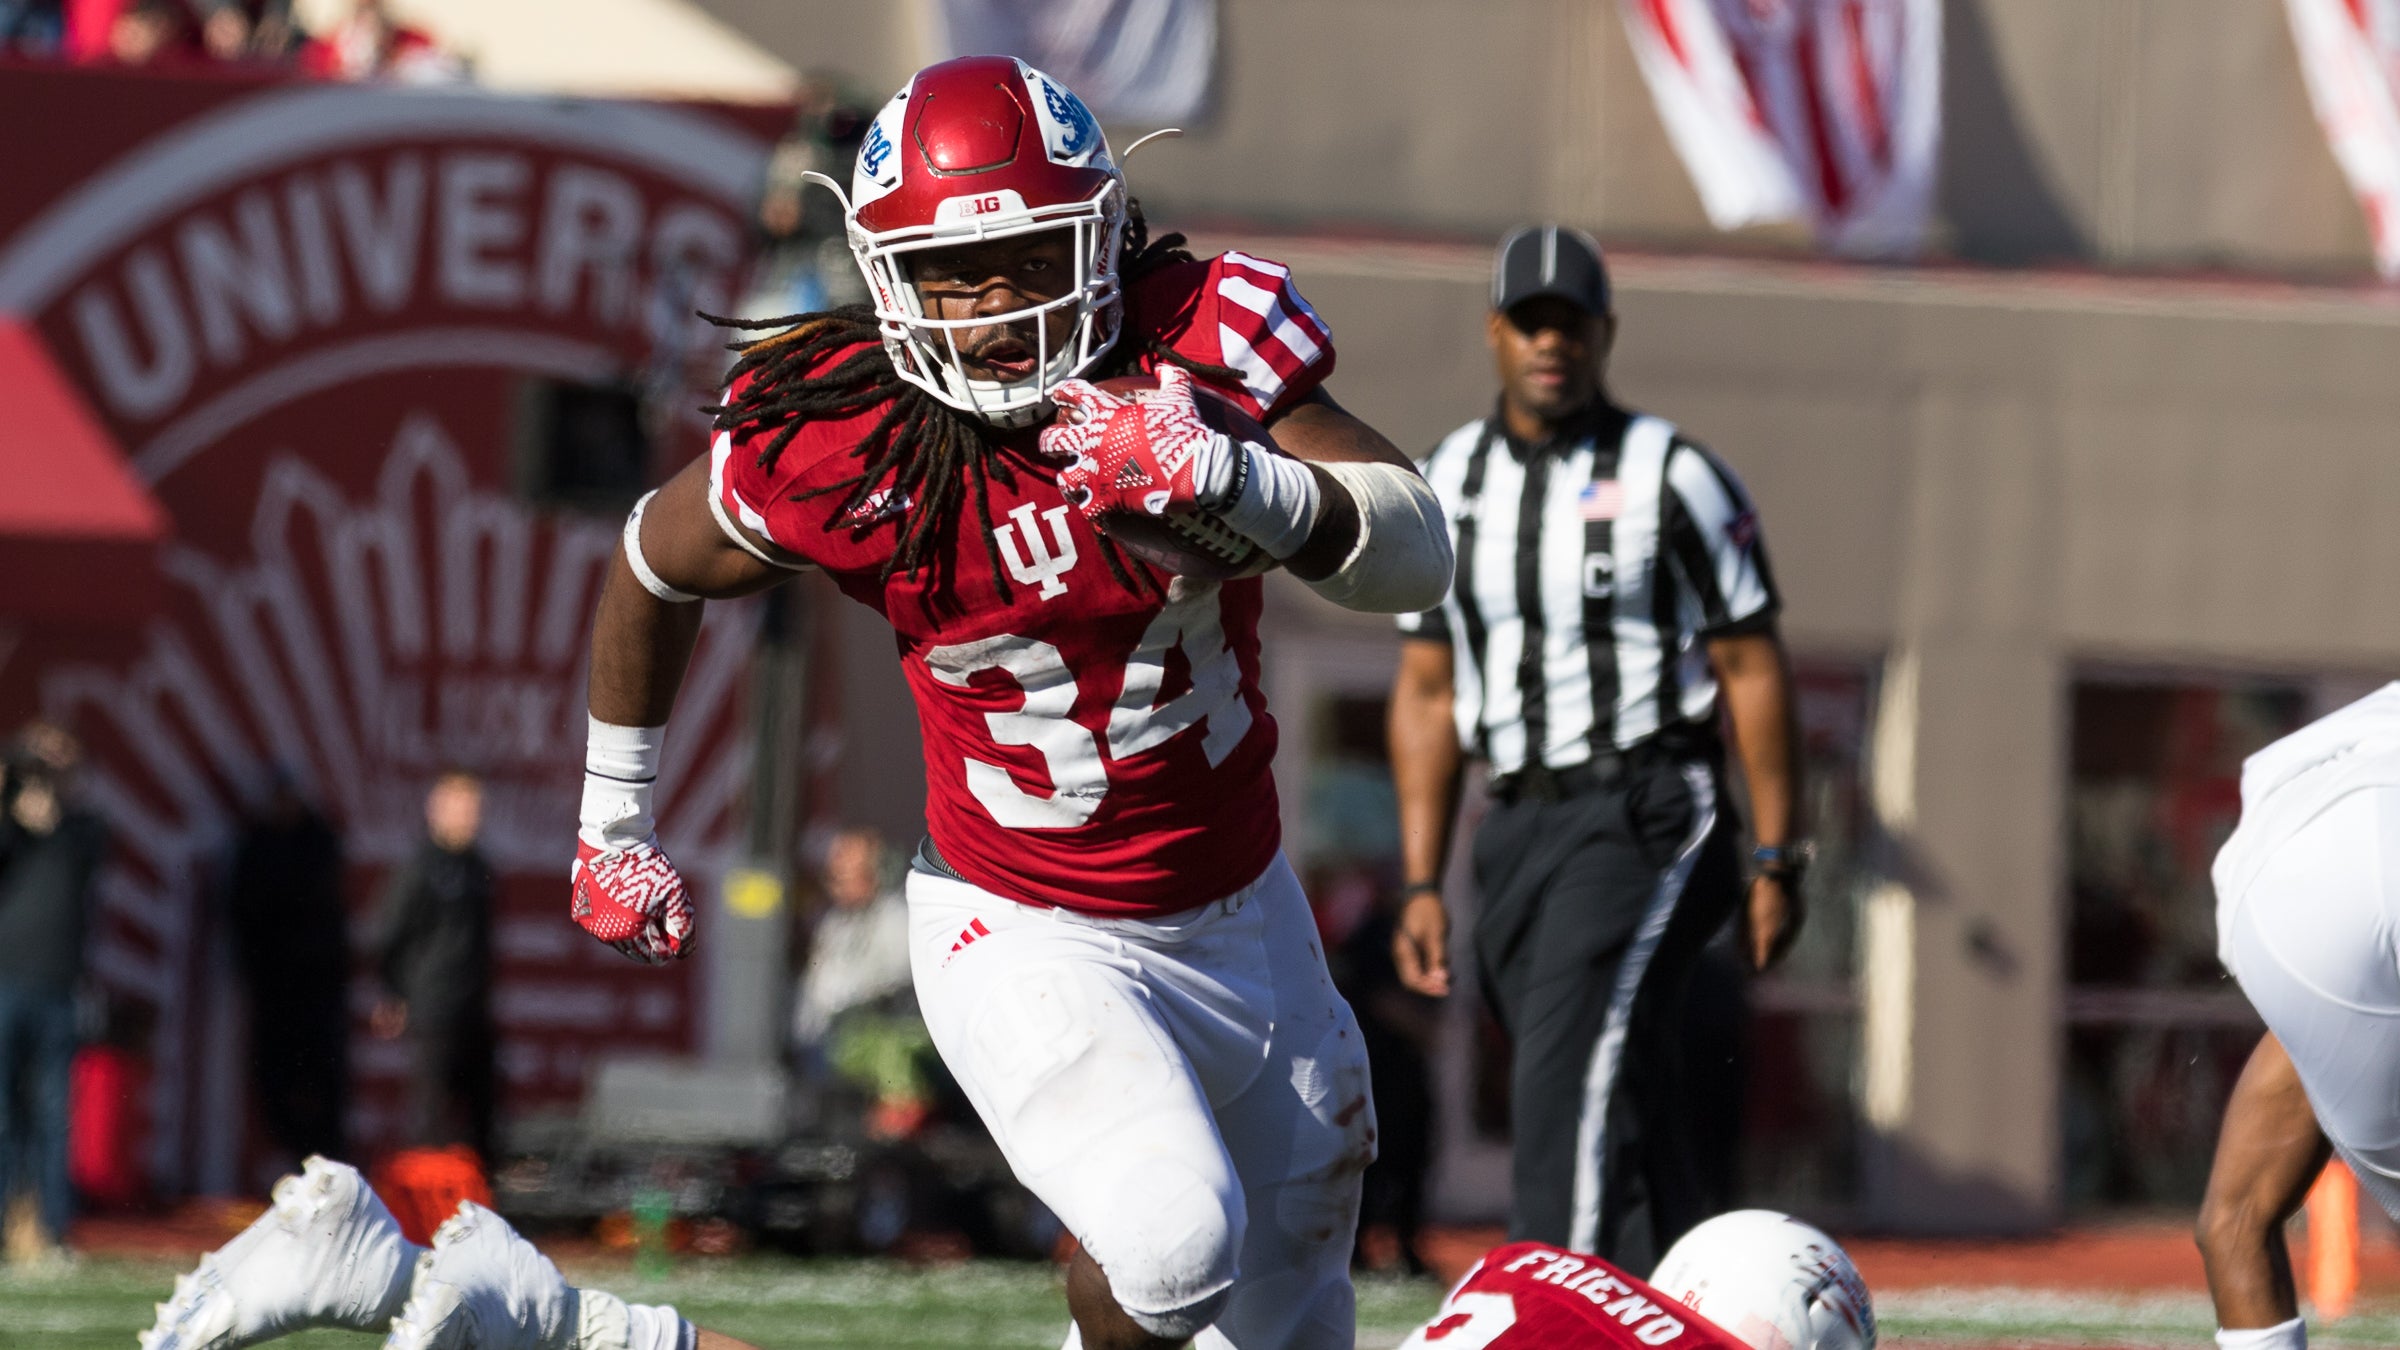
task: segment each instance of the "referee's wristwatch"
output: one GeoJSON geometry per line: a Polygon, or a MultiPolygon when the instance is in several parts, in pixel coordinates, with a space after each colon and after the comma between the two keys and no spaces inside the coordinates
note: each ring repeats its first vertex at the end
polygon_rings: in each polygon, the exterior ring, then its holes
{"type": "Polygon", "coordinates": [[[1805,840],[1779,845],[1758,845],[1751,850],[1754,875],[1774,878],[1795,890],[1815,855],[1814,844],[1805,840]]]}

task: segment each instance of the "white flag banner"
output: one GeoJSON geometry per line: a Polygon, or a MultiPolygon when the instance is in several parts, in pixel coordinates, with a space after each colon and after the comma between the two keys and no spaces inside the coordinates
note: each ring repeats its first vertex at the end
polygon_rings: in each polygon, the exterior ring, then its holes
{"type": "Polygon", "coordinates": [[[1941,108],[1941,0],[1619,0],[1634,51],[1670,136],[1691,174],[1712,223],[1722,230],[1783,220],[1806,221],[1824,247],[1857,256],[1907,255],[1921,247],[1930,216],[1939,148],[1941,108]]]}
{"type": "Polygon", "coordinates": [[[1105,121],[1174,125],[1196,119],[1205,111],[1216,51],[1216,0],[941,0],[933,7],[932,44],[940,58],[986,54],[1014,55],[1063,82],[1105,121]]]}
{"type": "Polygon", "coordinates": [[[2287,0],[2287,9],[2315,112],[2334,152],[2365,212],[2381,276],[2400,281],[2400,0],[2287,0]]]}

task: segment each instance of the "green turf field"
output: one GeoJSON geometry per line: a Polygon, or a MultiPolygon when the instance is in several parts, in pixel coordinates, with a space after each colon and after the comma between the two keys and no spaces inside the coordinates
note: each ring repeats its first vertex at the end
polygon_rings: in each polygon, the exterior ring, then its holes
{"type": "MultiPolygon", "coordinates": [[[[898,1350],[999,1350],[1004,1347],[1055,1350],[1066,1328],[1060,1277],[1046,1266],[985,1262],[931,1269],[863,1262],[798,1262],[753,1258],[685,1264],[666,1282],[645,1285],[623,1266],[569,1271],[570,1277],[600,1285],[636,1301],[672,1302],[688,1317],[771,1350],[838,1346],[898,1350]]],[[[95,1259],[61,1275],[26,1276],[0,1270],[0,1350],[129,1350],[150,1322],[152,1304],[166,1296],[178,1266],[95,1259]]],[[[1430,1282],[1369,1281],[1361,1285],[1362,1344],[1392,1346],[1434,1309],[1442,1292],[1430,1282]]],[[[301,1350],[372,1346],[373,1340],[351,1332],[312,1332],[280,1343],[301,1350]]]]}
{"type": "MultiPolygon", "coordinates": [[[[772,1350],[838,1346],[869,1350],[1054,1350],[1065,1330],[1058,1276],[1038,1265],[987,1263],[930,1269],[862,1262],[798,1262],[755,1258],[687,1264],[665,1283],[643,1285],[624,1266],[570,1271],[570,1275],[641,1301],[672,1301],[689,1317],[772,1350]]],[[[1886,1346],[2203,1347],[2212,1327],[2205,1300],[2198,1295],[2102,1296],[2031,1291],[1912,1291],[1879,1297],[1886,1346]]],[[[0,1271],[0,1350],[129,1350],[179,1268],[162,1264],[95,1260],[60,1275],[29,1276],[0,1271]]],[[[1429,1282],[1370,1280],[1360,1284],[1361,1347],[1391,1347],[1433,1310],[1441,1291],[1429,1282]]],[[[2329,1328],[2311,1327],[2311,1342],[2330,1345],[2400,1345],[2400,1306],[2383,1306],[2329,1328]]],[[[373,1339],[353,1333],[313,1332],[281,1343],[298,1350],[373,1346],[373,1339]]]]}

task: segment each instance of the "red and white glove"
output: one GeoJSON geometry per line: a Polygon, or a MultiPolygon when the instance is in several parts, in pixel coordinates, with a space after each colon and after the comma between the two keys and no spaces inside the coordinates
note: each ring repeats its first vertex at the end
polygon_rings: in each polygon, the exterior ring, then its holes
{"type": "Polygon", "coordinates": [[[657,843],[652,811],[653,786],[658,773],[665,729],[621,726],[590,718],[586,773],[572,883],[571,914],[579,926],[633,960],[655,964],[682,957],[690,951],[694,929],[694,908],[688,886],[657,843]]]}
{"type": "Polygon", "coordinates": [[[1057,479],[1068,500],[1091,520],[1115,511],[1157,516],[1220,508],[1237,489],[1244,449],[1205,423],[1197,410],[1191,374],[1171,364],[1159,368],[1157,393],[1137,402],[1116,396],[1082,380],[1067,380],[1050,393],[1060,417],[1039,436],[1044,454],[1066,462],[1057,479]]]}
{"type": "Polygon", "coordinates": [[[1321,509],[1320,487],[1307,466],[1268,445],[1239,440],[1208,425],[1198,411],[1191,374],[1168,363],[1157,370],[1158,391],[1139,402],[1123,399],[1080,380],[1068,380],[1051,392],[1061,416],[1039,438],[1043,453],[1066,462],[1056,478],[1067,500],[1095,523],[1114,511],[1156,516],[1208,512],[1279,560],[1288,559],[1305,544],[1321,509]]]}
{"type": "Polygon", "coordinates": [[[579,926],[628,957],[647,964],[659,964],[688,955],[693,940],[694,912],[687,884],[653,838],[625,847],[602,849],[579,837],[573,876],[572,915],[579,926]]]}

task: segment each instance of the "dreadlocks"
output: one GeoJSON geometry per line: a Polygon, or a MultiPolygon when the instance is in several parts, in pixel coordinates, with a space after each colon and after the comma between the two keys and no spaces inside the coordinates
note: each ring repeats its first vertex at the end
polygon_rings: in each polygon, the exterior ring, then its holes
{"type": "MultiPolygon", "coordinates": [[[[848,478],[801,493],[795,501],[841,492],[843,498],[828,527],[869,518],[869,502],[888,473],[891,477],[890,501],[909,503],[881,578],[934,566],[939,542],[960,523],[971,490],[995,592],[1004,600],[1010,592],[990,510],[990,481],[1012,486],[1015,476],[989,425],[949,407],[898,375],[882,345],[872,306],[858,303],[827,311],[748,322],[705,316],[723,328],[784,330],[732,347],[740,354],[727,378],[729,385],[751,378],[726,404],[709,408],[718,430],[747,432],[757,447],[757,465],[769,472],[801,428],[811,422],[845,419],[883,408],[852,452],[858,470],[848,478]],[[829,369],[818,369],[834,352],[857,348],[829,369]]],[[[1129,200],[1122,253],[1123,289],[1164,266],[1194,261],[1182,233],[1168,233],[1152,241],[1139,203],[1129,200]]],[[[1095,382],[1126,373],[1145,353],[1220,381],[1239,382],[1238,372],[1190,360],[1153,338],[1145,344],[1130,342],[1121,326],[1118,341],[1091,376],[1095,382]]],[[[1129,589],[1156,586],[1153,578],[1129,568],[1113,541],[1103,539],[1103,555],[1114,578],[1129,589]]],[[[928,598],[954,599],[954,579],[936,568],[928,598]]]]}

